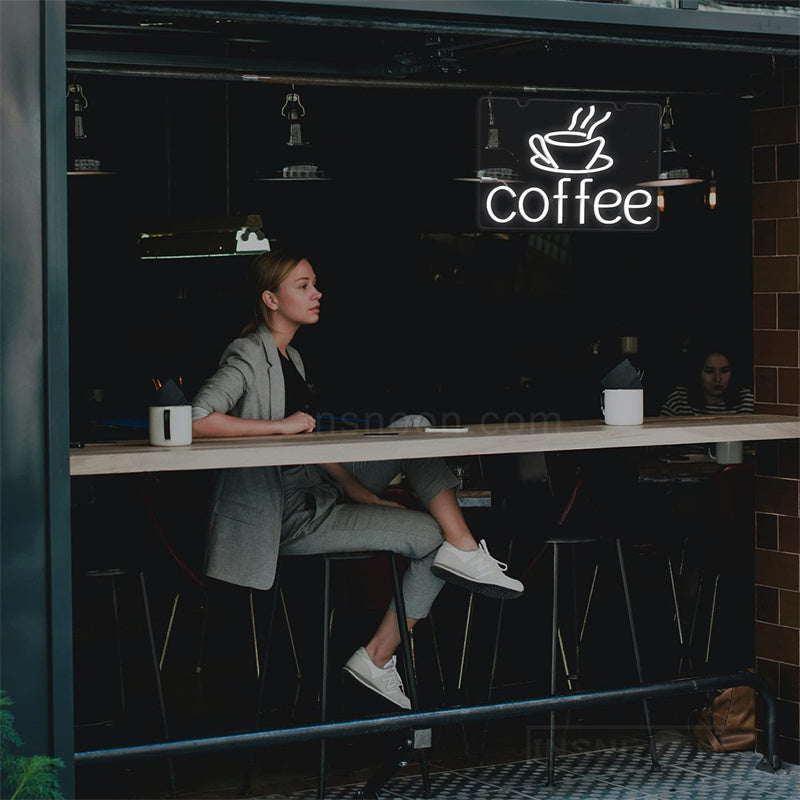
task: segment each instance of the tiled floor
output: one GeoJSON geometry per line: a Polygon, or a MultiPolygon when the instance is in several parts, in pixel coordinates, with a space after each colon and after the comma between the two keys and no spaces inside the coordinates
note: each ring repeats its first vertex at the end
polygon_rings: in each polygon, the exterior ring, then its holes
{"type": "MultiPolygon", "coordinates": [[[[431,797],[443,800],[522,800],[528,798],[547,800],[690,800],[796,800],[800,795],[800,768],[791,765],[774,774],[756,769],[761,757],[751,752],[720,754],[697,752],[689,740],[677,733],[662,732],[656,738],[661,771],[653,773],[647,751],[641,744],[569,754],[557,758],[555,786],[547,787],[547,763],[545,757],[485,766],[455,768],[431,763],[431,797]]],[[[379,794],[380,798],[402,798],[408,800],[423,798],[420,776],[398,774],[390,780],[379,794]]],[[[312,800],[316,795],[314,788],[292,793],[257,795],[258,800],[312,800]]],[[[363,782],[329,788],[325,795],[333,800],[355,797],[363,782]]]]}

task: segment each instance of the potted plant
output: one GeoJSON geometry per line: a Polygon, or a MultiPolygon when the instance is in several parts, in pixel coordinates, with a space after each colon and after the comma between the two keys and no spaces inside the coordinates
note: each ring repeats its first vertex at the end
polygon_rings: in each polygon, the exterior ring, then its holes
{"type": "Polygon", "coordinates": [[[57,778],[57,770],[65,765],[60,759],[42,755],[23,756],[12,751],[22,745],[22,741],[14,726],[14,717],[8,709],[14,703],[5,691],[0,690],[0,796],[9,800],[49,800],[63,797],[57,778]]]}

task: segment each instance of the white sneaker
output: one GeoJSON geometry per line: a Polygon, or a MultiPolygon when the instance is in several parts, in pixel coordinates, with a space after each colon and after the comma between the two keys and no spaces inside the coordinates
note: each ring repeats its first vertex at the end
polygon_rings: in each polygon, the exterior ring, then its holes
{"type": "Polygon", "coordinates": [[[361,683],[383,697],[404,709],[408,710],[412,707],[409,698],[405,695],[401,678],[396,668],[396,656],[392,656],[389,662],[382,668],[376,666],[366,651],[364,647],[360,647],[348,660],[342,669],[361,683]]]}
{"type": "Polygon", "coordinates": [[[525,589],[521,582],[506,575],[507,565],[489,555],[485,540],[481,540],[477,549],[472,551],[461,550],[446,542],[441,545],[431,567],[432,572],[439,577],[480,594],[500,599],[509,599],[521,596],[525,589]]]}

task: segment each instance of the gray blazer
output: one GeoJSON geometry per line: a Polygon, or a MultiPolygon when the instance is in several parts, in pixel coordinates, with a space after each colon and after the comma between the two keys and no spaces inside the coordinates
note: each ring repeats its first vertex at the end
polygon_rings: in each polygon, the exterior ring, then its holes
{"type": "MultiPolygon", "coordinates": [[[[273,583],[280,540],[283,511],[283,488],[280,467],[253,467],[222,470],[214,491],[205,566],[206,574],[219,580],[263,590],[270,588],[273,583]]],[[[285,415],[285,389],[279,353],[269,330],[262,324],[256,331],[234,340],[223,353],[217,371],[202,385],[193,401],[193,419],[202,418],[212,412],[220,412],[244,418],[278,420],[285,415]]],[[[304,378],[305,371],[298,352],[290,347],[286,352],[304,378]]]]}

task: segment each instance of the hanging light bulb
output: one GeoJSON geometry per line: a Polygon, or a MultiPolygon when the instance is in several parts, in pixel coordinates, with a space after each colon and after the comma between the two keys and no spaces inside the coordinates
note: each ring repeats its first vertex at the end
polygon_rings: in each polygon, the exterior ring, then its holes
{"type": "Polygon", "coordinates": [[[284,105],[281,109],[281,115],[286,118],[289,124],[289,134],[282,166],[278,173],[262,177],[258,177],[257,180],[327,180],[324,170],[315,163],[314,149],[309,141],[304,140],[301,120],[306,114],[305,108],[302,104],[299,93],[293,89],[286,94],[284,105]]]}
{"type": "Polygon", "coordinates": [[[708,192],[706,198],[707,205],[712,210],[716,209],[717,201],[717,182],[713,170],[711,170],[711,176],[709,181],[708,192]]]}
{"type": "Polygon", "coordinates": [[[657,195],[657,206],[659,211],[663,212],[665,208],[665,196],[663,188],[659,188],[657,195]]]}
{"type": "Polygon", "coordinates": [[[666,187],[690,185],[704,182],[701,169],[696,160],[689,152],[678,150],[674,142],[674,119],[669,97],[668,96],[661,117],[663,141],[660,172],[656,179],[640,182],[636,186],[647,187],[666,187]]]}

